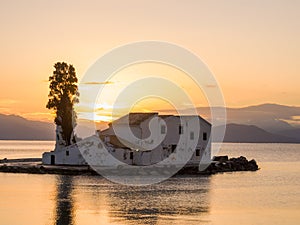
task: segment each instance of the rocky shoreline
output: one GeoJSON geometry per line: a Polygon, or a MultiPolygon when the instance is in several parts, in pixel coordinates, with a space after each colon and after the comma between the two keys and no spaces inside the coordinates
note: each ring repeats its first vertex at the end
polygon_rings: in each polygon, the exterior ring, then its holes
{"type": "Polygon", "coordinates": [[[241,156],[237,158],[230,158],[227,156],[215,156],[211,164],[203,171],[198,171],[198,168],[184,168],[179,171],[178,174],[197,174],[210,175],[218,173],[230,172],[249,171],[255,171],[259,170],[257,163],[254,159],[250,160],[247,160],[245,156],[241,156]]]}
{"type": "MultiPolygon", "coordinates": [[[[30,158],[26,159],[6,159],[0,160],[0,172],[11,173],[17,173],[40,174],[51,174],[74,175],[98,175],[95,171],[88,166],[72,166],[46,165],[42,165],[40,158],[30,158]]],[[[209,175],[219,173],[229,172],[244,171],[257,171],[259,168],[255,160],[247,160],[245,157],[241,156],[237,158],[228,158],[228,156],[216,156],[206,170],[199,172],[197,167],[190,167],[181,169],[176,175],[209,175]]]]}

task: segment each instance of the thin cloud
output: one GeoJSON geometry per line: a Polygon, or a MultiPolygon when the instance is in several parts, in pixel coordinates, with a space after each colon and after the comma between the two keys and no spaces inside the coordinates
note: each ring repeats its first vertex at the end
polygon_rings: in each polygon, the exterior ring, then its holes
{"type": "Polygon", "coordinates": [[[204,85],[208,88],[216,88],[217,86],[213,84],[204,85]]]}
{"type": "Polygon", "coordinates": [[[297,121],[299,121],[300,123],[300,116],[292,116],[292,120],[297,121]]]}
{"type": "Polygon", "coordinates": [[[46,115],[48,115],[46,116],[51,115],[51,113],[45,112],[31,112],[29,113],[24,113],[21,115],[28,116],[35,116],[46,115]]]}
{"type": "Polygon", "coordinates": [[[102,82],[86,82],[82,84],[89,85],[102,85],[113,84],[116,82],[109,81],[106,81],[102,82]]]}
{"type": "Polygon", "coordinates": [[[17,103],[18,101],[11,99],[0,99],[0,105],[11,105],[17,103]]]}
{"type": "Polygon", "coordinates": [[[11,109],[4,107],[0,107],[0,114],[11,114],[11,109]]]}

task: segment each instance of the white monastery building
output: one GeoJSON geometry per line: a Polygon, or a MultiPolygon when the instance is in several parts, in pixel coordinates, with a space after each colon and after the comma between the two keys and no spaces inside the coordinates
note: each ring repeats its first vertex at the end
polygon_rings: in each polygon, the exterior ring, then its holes
{"type": "Polygon", "coordinates": [[[101,146],[101,152],[104,146],[108,153],[121,162],[128,165],[145,166],[156,164],[162,162],[168,163],[170,160],[174,162],[185,162],[185,167],[195,167],[204,168],[211,163],[211,143],[210,139],[211,129],[211,124],[201,117],[197,115],[188,116],[160,115],[157,113],[130,113],[110,123],[108,128],[102,131],[97,131],[95,135],[84,139],[75,144],[65,147],[61,137],[61,128],[57,126],[56,135],[56,146],[54,151],[43,153],[43,164],[62,165],[86,165],[92,162],[85,160],[93,154],[96,149],[90,150],[89,146],[96,145],[101,146]],[[187,157],[186,159],[180,159],[187,157]]]}

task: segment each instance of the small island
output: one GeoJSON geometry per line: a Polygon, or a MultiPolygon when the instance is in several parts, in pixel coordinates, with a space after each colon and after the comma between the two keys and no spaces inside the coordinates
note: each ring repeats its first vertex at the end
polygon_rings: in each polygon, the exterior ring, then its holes
{"type": "Polygon", "coordinates": [[[223,172],[244,171],[258,171],[258,165],[254,159],[248,161],[245,157],[233,158],[226,156],[211,157],[211,135],[212,125],[206,120],[198,115],[161,115],[157,112],[146,113],[142,112],[129,113],[111,122],[106,130],[97,130],[94,135],[83,139],[77,137],[74,131],[76,124],[76,113],[73,105],[79,102],[78,95],[77,79],[74,66],[59,62],[54,65],[53,75],[49,77],[50,85],[49,100],[46,107],[53,110],[56,116],[54,121],[56,125],[56,142],[54,151],[44,153],[42,158],[24,159],[6,159],[0,160],[0,172],[47,174],[92,175],[96,175],[95,166],[102,167],[118,175],[135,175],[140,172],[144,175],[150,174],[154,168],[158,173],[169,173],[168,169],[172,168],[171,176],[180,174],[195,175],[205,175],[223,172]],[[140,171],[135,170],[138,166],[140,171]]]}
{"type": "MultiPolygon", "coordinates": [[[[65,165],[61,166],[57,165],[42,165],[42,158],[27,158],[23,159],[4,159],[0,160],[0,172],[13,173],[43,174],[49,174],[72,175],[99,175],[89,166],[69,166],[65,165]]],[[[241,156],[237,158],[228,158],[228,156],[217,156],[211,163],[204,171],[199,171],[198,167],[194,167],[184,168],[178,171],[177,175],[210,175],[218,173],[230,172],[247,171],[256,171],[260,169],[254,159],[248,161],[245,157],[241,156]]]]}

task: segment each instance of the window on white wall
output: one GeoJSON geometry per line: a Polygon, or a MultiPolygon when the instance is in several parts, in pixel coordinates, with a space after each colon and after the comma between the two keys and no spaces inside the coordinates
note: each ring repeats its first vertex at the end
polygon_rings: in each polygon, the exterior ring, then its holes
{"type": "Polygon", "coordinates": [[[130,159],[133,159],[133,152],[130,152],[130,159]]]}
{"type": "Polygon", "coordinates": [[[161,134],[165,134],[166,132],[166,126],[165,125],[161,125],[161,134]]]}
{"type": "Polygon", "coordinates": [[[177,145],[172,145],[171,148],[172,153],[174,153],[176,149],[177,145]]]}
{"type": "Polygon", "coordinates": [[[203,140],[206,141],[207,139],[207,133],[205,131],[203,134],[203,140]]]}
{"type": "Polygon", "coordinates": [[[183,126],[181,124],[179,127],[179,134],[183,134],[183,126]]]}
{"type": "Polygon", "coordinates": [[[193,140],[194,140],[194,132],[190,132],[190,139],[193,140]]]}

